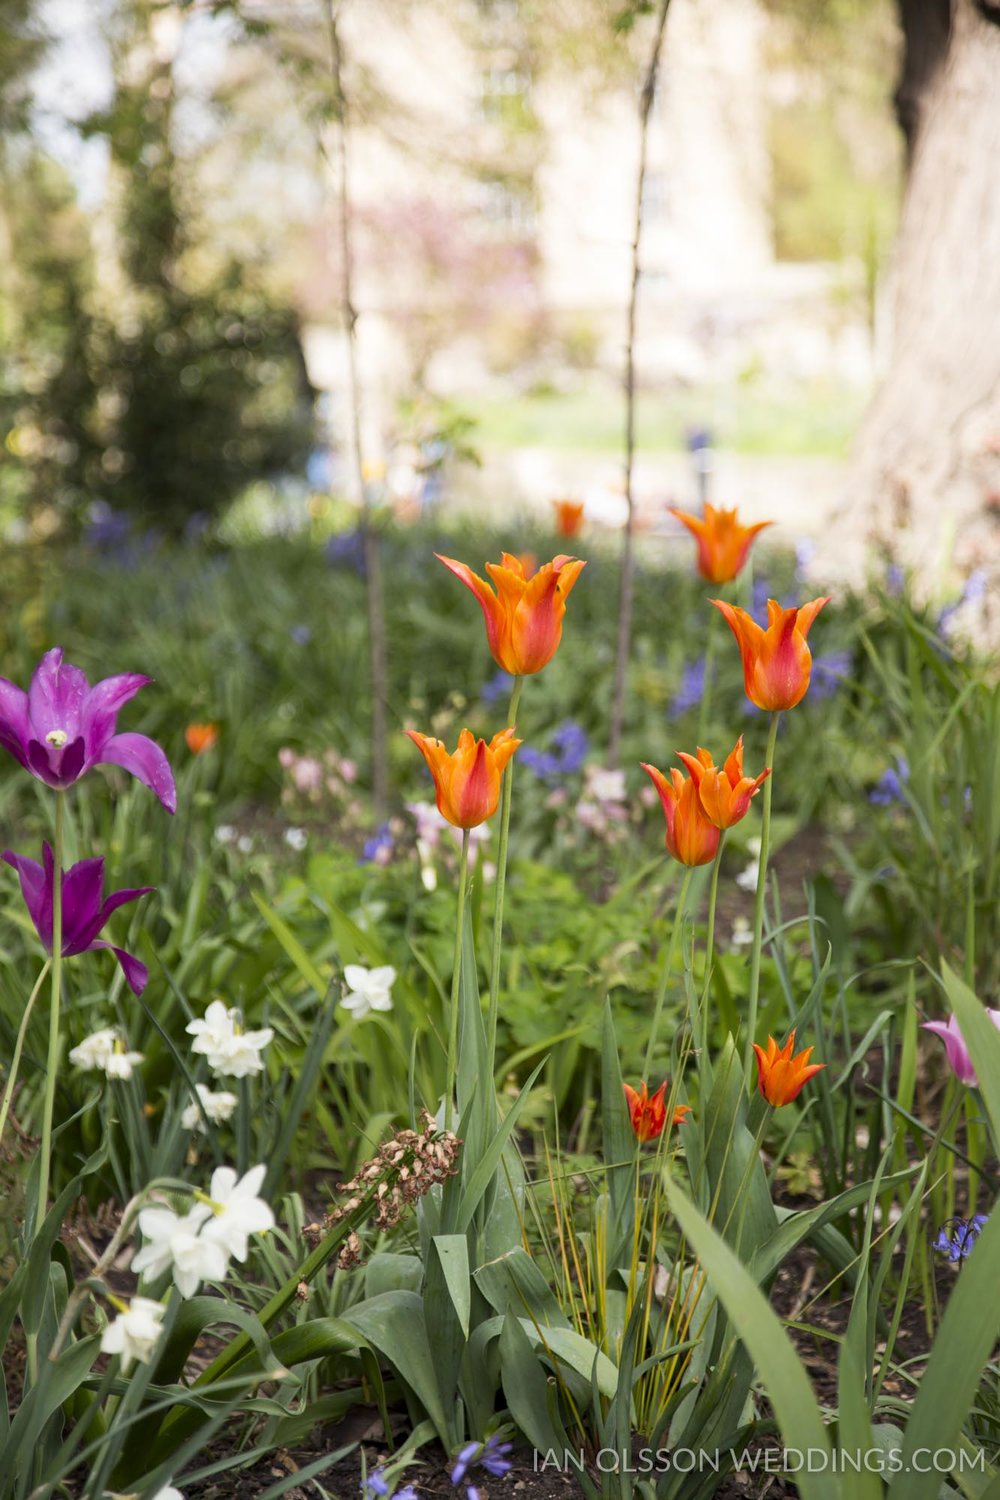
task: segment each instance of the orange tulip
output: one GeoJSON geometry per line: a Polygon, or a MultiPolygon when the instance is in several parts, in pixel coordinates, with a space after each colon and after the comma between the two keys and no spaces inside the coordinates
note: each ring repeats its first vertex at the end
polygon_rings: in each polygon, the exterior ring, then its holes
{"type": "Polygon", "coordinates": [[[557,534],[566,538],[576,537],[582,529],[584,518],[584,503],[566,499],[557,499],[552,501],[555,512],[555,525],[557,534]]]}
{"type": "Polygon", "coordinates": [[[744,610],[717,599],[710,600],[724,616],[738,643],[742,658],[746,696],[759,708],[770,711],[791,709],[802,700],[809,686],[812,658],[807,642],[808,633],[817,615],[829,601],[829,596],[815,599],[797,608],[784,609],[776,600],[768,600],[768,625],[766,631],[744,610]]]}
{"type": "Polygon", "coordinates": [[[666,821],[666,848],[673,858],[690,867],[708,863],[715,858],[720,838],[720,830],[708,818],[702,808],[697,785],[693,779],[686,780],[678,769],[672,767],[669,779],[655,767],[646,763],[640,763],[651,779],[660,797],[666,821]]]}
{"type": "Polygon", "coordinates": [[[188,748],[194,755],[200,755],[211,749],[218,742],[219,732],[218,724],[210,723],[190,723],[185,730],[185,740],[188,748]]]}
{"type": "Polygon", "coordinates": [[[741,820],[749,810],[750,802],[771,772],[768,767],[755,779],[743,775],[743,737],[742,734],[721,769],[715,766],[710,752],[698,746],[696,757],[678,751],[697,788],[702,808],[709,821],[720,830],[728,829],[741,820]]]}
{"type": "Polygon", "coordinates": [[[807,1081],[824,1068],[827,1064],[810,1064],[809,1059],[814,1048],[810,1047],[793,1057],[795,1034],[793,1029],[784,1047],[779,1049],[773,1037],[769,1036],[766,1052],[758,1043],[753,1044],[758,1063],[759,1089],[763,1097],[774,1107],[780,1107],[793,1101],[807,1081]]]}
{"type": "Polygon", "coordinates": [[[486,569],[496,586],[497,593],[466,565],[438,554],[439,558],[475,595],[483,611],[491,654],[501,668],[515,677],[539,672],[550,661],[560,643],[567,598],[585,565],[584,561],[561,555],[544,565],[529,579],[521,559],[504,552],[501,565],[487,563],[486,569]]]}
{"type": "MultiPolygon", "coordinates": [[[[638,1140],[643,1143],[656,1139],[662,1134],[666,1123],[665,1093],[667,1086],[665,1081],[652,1096],[648,1095],[646,1082],[642,1082],[638,1092],[625,1083],[624,1088],[633,1130],[638,1140]]],[[[672,1123],[675,1127],[684,1123],[691,1111],[688,1105],[677,1105],[674,1110],[672,1123]]]]}
{"type": "Polygon", "coordinates": [[[744,526],[737,520],[737,511],[718,509],[705,502],[703,518],[672,507],[667,508],[695,537],[698,543],[698,570],[705,579],[718,585],[735,579],[745,564],[753,541],[759,532],[774,523],[769,521],[744,526]]]}
{"type": "Polygon", "coordinates": [[[405,731],[423,753],[435,783],[438,809],[444,818],[458,828],[469,829],[486,821],[496,812],[499,800],[501,776],[506,765],[522,742],[514,737],[514,728],[508,728],[496,734],[488,745],[481,739],[477,741],[468,729],[462,729],[456,751],[449,754],[441,741],[412,730],[405,731]]]}

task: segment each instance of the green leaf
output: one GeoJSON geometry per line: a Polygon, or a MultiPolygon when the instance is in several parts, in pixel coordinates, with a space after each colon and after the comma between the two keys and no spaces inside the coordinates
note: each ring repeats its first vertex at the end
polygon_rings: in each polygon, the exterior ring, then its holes
{"type": "Polygon", "coordinates": [[[443,1444],[450,1449],[457,1440],[441,1401],[436,1370],[427,1332],[423,1300],[418,1294],[406,1291],[384,1293],[353,1306],[343,1320],[378,1350],[423,1405],[443,1444]]]}
{"type": "MultiPolygon", "coordinates": [[[[440,1234],[433,1237],[432,1245],[442,1272],[445,1285],[464,1337],[468,1339],[471,1311],[471,1289],[467,1239],[464,1234],[446,1235],[440,1234]]],[[[434,1333],[429,1329],[432,1345],[434,1333]]]]}
{"type": "Polygon", "coordinates": [[[838,1486],[828,1470],[831,1456],[830,1443],[806,1371],[780,1322],[738,1256],[708,1222],[672,1179],[668,1185],[668,1198],[682,1230],[698,1256],[714,1290],[755,1361],[787,1445],[804,1450],[814,1449],[826,1459],[827,1469],[815,1472],[801,1471],[796,1477],[802,1500],[847,1500],[847,1491],[838,1496],[838,1486]]]}
{"type": "Polygon", "coordinates": [[[329,986],[327,981],[313,963],[294,934],[285,922],[264,900],[257,891],[251,893],[255,904],[290,960],[308,985],[321,997],[326,995],[329,986]]]}
{"type": "Polygon", "coordinates": [[[479,1203],[488,1188],[532,1087],[544,1065],[544,1060],[534,1069],[464,1185],[458,1209],[456,1230],[466,1231],[471,1223],[479,1203]]]}

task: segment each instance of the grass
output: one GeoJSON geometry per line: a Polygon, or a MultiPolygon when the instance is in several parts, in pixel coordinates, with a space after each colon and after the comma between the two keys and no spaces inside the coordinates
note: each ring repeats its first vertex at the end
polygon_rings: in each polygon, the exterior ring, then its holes
{"type": "MultiPolygon", "coordinates": [[[[825,381],[775,383],[749,379],[728,385],[641,391],[637,403],[637,443],[640,450],[659,453],[683,453],[687,429],[708,425],[717,446],[745,454],[770,457],[846,457],[867,397],[862,389],[825,381]]],[[[614,382],[594,377],[575,391],[534,390],[520,395],[471,399],[465,408],[477,423],[475,438],[484,448],[536,447],[597,452],[615,451],[622,446],[624,400],[614,382]]]]}

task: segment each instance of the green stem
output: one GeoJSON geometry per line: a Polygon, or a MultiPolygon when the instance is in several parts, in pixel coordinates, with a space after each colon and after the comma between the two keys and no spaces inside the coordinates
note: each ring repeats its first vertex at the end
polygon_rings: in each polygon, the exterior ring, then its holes
{"type": "Polygon", "coordinates": [[[749,1000],[744,1056],[745,1067],[752,1089],[753,1079],[751,1067],[757,1020],[762,942],[770,835],[770,823],[773,780],[773,766],[780,711],[773,711],[771,719],[764,765],[772,771],[764,783],[759,863],[755,900],[749,1000]]]}
{"type": "Polygon", "coordinates": [[[464,918],[468,872],[468,861],[470,841],[470,829],[464,829],[460,867],[457,912],[457,923],[450,1006],[447,1074],[444,1121],[445,1130],[452,1129],[453,1107],[457,1069],[459,1000],[464,930],[464,918]]]}
{"type": "MultiPolygon", "coordinates": [[[[487,1031],[487,1047],[488,1077],[494,1076],[499,988],[503,941],[503,920],[509,836],[513,766],[513,757],[505,768],[501,784],[500,831],[495,883],[495,898],[487,1031]]],[[[508,725],[515,727],[524,678],[518,675],[514,681],[508,716],[508,725]]]]}
{"type": "Polygon", "coordinates": [[[700,1048],[703,1053],[707,1052],[708,1040],[708,994],[714,950],[714,940],[717,896],[720,868],[727,831],[722,829],[712,871],[710,884],[705,961],[705,978],[702,1005],[700,1048]]]}
{"type": "Polygon", "coordinates": [[[667,987],[676,956],[677,947],[687,898],[692,876],[692,867],[686,867],[678,898],[667,956],[660,976],[644,1064],[644,1076],[649,1079],[653,1054],[667,987]]]}
{"type": "Polygon", "coordinates": [[[19,1028],[0,1110],[0,1143],[2,1141],[19,1067],[20,1060],[27,1029],[35,1002],[50,968],[51,958],[43,965],[29,998],[19,1028]]]}
{"type": "MultiPolygon", "coordinates": [[[[716,652],[718,629],[721,618],[717,609],[713,608],[709,611],[709,618],[707,628],[704,664],[703,690],[699,708],[697,742],[700,746],[703,743],[708,725],[712,695],[714,663],[716,652]]],[[[725,597],[725,588],[719,590],[725,597]]]]}
{"type": "Polygon", "coordinates": [[[40,1233],[46,1217],[50,1178],[54,1105],[59,1056],[62,973],[62,881],[65,799],[63,791],[56,791],[56,802],[54,844],[52,944],[49,1040],[47,1055],[36,1232],[40,1233]]]}

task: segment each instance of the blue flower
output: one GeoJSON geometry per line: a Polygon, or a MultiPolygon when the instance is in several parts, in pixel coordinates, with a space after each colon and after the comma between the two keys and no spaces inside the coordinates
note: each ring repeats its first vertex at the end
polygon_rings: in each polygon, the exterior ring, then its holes
{"type": "Polygon", "coordinates": [[[508,1442],[502,1442],[498,1434],[493,1434],[487,1441],[479,1461],[480,1465],[493,1477],[498,1478],[502,1477],[509,1472],[512,1466],[511,1462],[504,1456],[512,1450],[512,1444],[508,1442]]]}
{"type": "Polygon", "coordinates": [[[309,644],[312,638],[312,630],[310,626],[306,624],[297,624],[291,627],[290,636],[294,643],[300,646],[305,646],[309,644]]]}
{"type": "Polygon", "coordinates": [[[899,564],[892,562],[887,566],[885,584],[886,592],[891,596],[895,597],[902,594],[905,586],[905,572],[899,564]]]}
{"type": "Polygon", "coordinates": [[[550,779],[577,772],[581,769],[589,749],[589,739],[582,727],[573,721],[567,720],[554,731],[550,739],[553,751],[542,751],[529,746],[519,752],[518,763],[524,766],[541,779],[550,779]]]}
{"type": "Polygon", "coordinates": [[[483,703],[491,703],[510,696],[514,679],[510,674],[500,670],[482,687],[480,695],[483,703]]]}
{"type": "MultiPolygon", "coordinates": [[[[456,1486],[462,1483],[470,1469],[479,1466],[494,1478],[501,1478],[510,1471],[512,1465],[506,1456],[512,1449],[512,1443],[502,1441],[499,1434],[494,1433],[484,1443],[470,1442],[459,1451],[450,1475],[451,1483],[456,1486]]],[[[466,1500],[479,1500],[479,1493],[474,1485],[466,1485],[466,1500]]]]}
{"type": "Polygon", "coordinates": [[[412,1484],[390,1492],[390,1485],[380,1464],[362,1483],[362,1494],[363,1500],[384,1500],[392,1494],[392,1500],[418,1500],[417,1493],[412,1484]]]}
{"type": "Polygon", "coordinates": [[[961,1263],[967,1258],[987,1221],[987,1216],[983,1214],[975,1214],[969,1219],[954,1216],[945,1221],[932,1248],[946,1255],[951,1263],[961,1263]]]}
{"type": "Polygon", "coordinates": [[[695,661],[686,665],[683,669],[680,686],[671,701],[670,707],[672,714],[680,716],[698,707],[705,693],[706,660],[703,655],[695,661]]]}
{"type": "Polygon", "coordinates": [[[905,802],[904,785],[909,779],[909,768],[906,759],[901,756],[897,758],[895,768],[891,767],[886,769],[868,795],[868,800],[875,805],[889,805],[894,802],[905,802]]]}
{"type": "Polygon", "coordinates": [[[573,721],[567,720],[557,728],[551,737],[550,743],[558,753],[560,760],[560,768],[563,773],[572,773],[581,769],[589,749],[589,740],[584,728],[573,721]]]}
{"type": "Polygon", "coordinates": [[[376,862],[385,863],[391,854],[394,847],[394,839],[388,823],[383,823],[373,836],[364,842],[360,863],[376,862]],[[380,859],[380,854],[385,857],[380,859]]]}
{"type": "Polygon", "coordinates": [[[365,577],[364,537],[360,529],[337,534],[330,538],[325,550],[326,561],[332,566],[340,566],[352,568],[359,576],[365,577]]]}
{"type": "Polygon", "coordinates": [[[813,657],[809,696],[813,699],[824,699],[833,695],[843,681],[849,677],[852,663],[850,651],[842,650],[813,657]]]}

